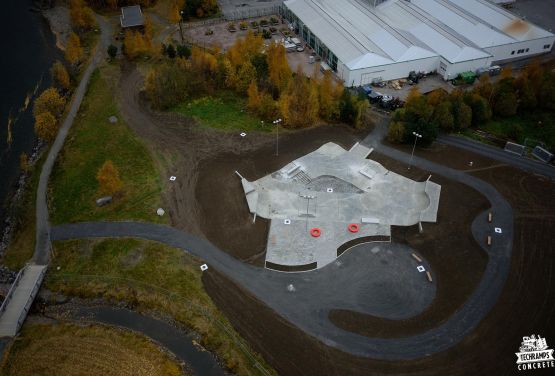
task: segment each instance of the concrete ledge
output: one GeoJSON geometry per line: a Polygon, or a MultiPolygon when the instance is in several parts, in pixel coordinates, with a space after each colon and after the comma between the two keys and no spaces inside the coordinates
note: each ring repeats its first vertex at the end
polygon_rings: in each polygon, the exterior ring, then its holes
{"type": "Polygon", "coordinates": [[[264,266],[268,269],[276,271],[285,272],[297,272],[308,271],[317,269],[317,262],[313,262],[308,264],[300,265],[285,265],[277,264],[272,262],[266,261],[264,266]]]}

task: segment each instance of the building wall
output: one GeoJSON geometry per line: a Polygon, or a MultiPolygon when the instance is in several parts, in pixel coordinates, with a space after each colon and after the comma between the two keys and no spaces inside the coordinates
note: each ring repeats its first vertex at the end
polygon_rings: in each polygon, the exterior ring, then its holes
{"type": "Polygon", "coordinates": [[[555,36],[553,37],[548,37],[535,40],[519,42],[486,48],[484,50],[492,54],[494,57],[492,61],[497,62],[505,61],[515,59],[528,57],[540,54],[548,53],[553,49],[553,45],[555,42],[555,36]],[[543,47],[549,45],[548,49],[543,47]]]}
{"type": "Polygon", "coordinates": [[[491,56],[487,58],[479,59],[467,61],[456,63],[451,63],[447,62],[444,58],[441,58],[440,65],[438,71],[442,76],[446,80],[448,80],[456,78],[458,74],[464,72],[471,71],[475,72],[478,68],[490,67],[492,60],[491,56]],[[442,69],[443,65],[441,64],[447,65],[445,70],[442,69]]]}
{"type": "Polygon", "coordinates": [[[344,80],[344,86],[359,86],[369,84],[374,80],[380,79],[386,81],[408,77],[409,73],[413,71],[431,72],[437,70],[439,65],[439,56],[428,58],[386,65],[377,67],[373,67],[355,70],[350,70],[342,64],[340,68],[338,65],[338,76],[344,80]]]}

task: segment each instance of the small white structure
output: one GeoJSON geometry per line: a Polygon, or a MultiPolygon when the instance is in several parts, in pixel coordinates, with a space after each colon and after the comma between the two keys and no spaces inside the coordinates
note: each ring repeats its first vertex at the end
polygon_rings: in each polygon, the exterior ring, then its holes
{"type": "Polygon", "coordinates": [[[134,6],[121,7],[120,25],[122,28],[143,27],[144,25],[144,17],[140,5],[132,5],[134,6]]]}
{"type": "Polygon", "coordinates": [[[240,133],[241,138],[242,137],[246,137],[244,136],[248,135],[244,132],[240,133]]]}
{"type": "Polygon", "coordinates": [[[203,271],[203,272],[207,270],[208,270],[208,265],[206,264],[202,264],[200,267],[201,271],[203,271]]]}
{"type": "Polygon", "coordinates": [[[502,229],[497,227],[496,226],[494,230],[496,234],[497,233],[500,234],[502,233],[502,229]]]}
{"type": "Polygon", "coordinates": [[[171,181],[175,181],[176,180],[176,176],[170,176],[169,180],[171,181]]]}
{"type": "Polygon", "coordinates": [[[418,272],[423,272],[425,271],[425,267],[421,265],[418,265],[417,268],[418,272]]]}
{"type": "Polygon", "coordinates": [[[165,213],[164,209],[160,208],[158,208],[156,213],[157,213],[158,216],[163,216],[165,213]]]}

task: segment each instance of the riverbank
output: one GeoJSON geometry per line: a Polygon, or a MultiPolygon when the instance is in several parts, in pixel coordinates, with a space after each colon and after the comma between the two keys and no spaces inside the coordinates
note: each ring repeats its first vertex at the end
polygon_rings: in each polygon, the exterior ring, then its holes
{"type": "Polygon", "coordinates": [[[70,34],[72,30],[71,27],[70,13],[68,8],[63,6],[53,6],[55,7],[42,11],[43,16],[49,24],[50,29],[56,38],[56,47],[64,52],[70,34]]]}
{"type": "Polygon", "coordinates": [[[124,303],[107,302],[101,299],[89,300],[75,298],[66,301],[66,298],[55,295],[48,296],[42,296],[54,300],[63,301],[63,304],[50,304],[46,305],[42,314],[34,316],[32,319],[48,318],[63,322],[70,322],[82,325],[87,324],[100,324],[125,329],[146,336],[179,360],[186,374],[213,376],[221,376],[226,374],[218,360],[200,344],[200,336],[196,333],[191,331],[168,316],[162,315],[156,312],[138,312],[130,308],[124,303]]]}

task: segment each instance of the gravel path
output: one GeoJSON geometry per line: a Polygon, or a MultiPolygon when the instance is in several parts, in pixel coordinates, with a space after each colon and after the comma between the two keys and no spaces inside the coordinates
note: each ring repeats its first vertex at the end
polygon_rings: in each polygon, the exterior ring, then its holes
{"type": "Polygon", "coordinates": [[[105,55],[106,49],[110,42],[112,33],[110,24],[101,17],[97,17],[97,21],[100,25],[101,31],[100,41],[93,56],[89,65],[86,69],[78,86],[75,91],[68,113],[62,124],[55,140],[50,149],[46,160],[41,171],[37,192],[36,201],[36,243],[33,261],[37,264],[44,265],[48,264],[50,246],[50,229],[47,196],[48,181],[55,161],[63,145],[84,97],[91,74],[105,55]]]}

